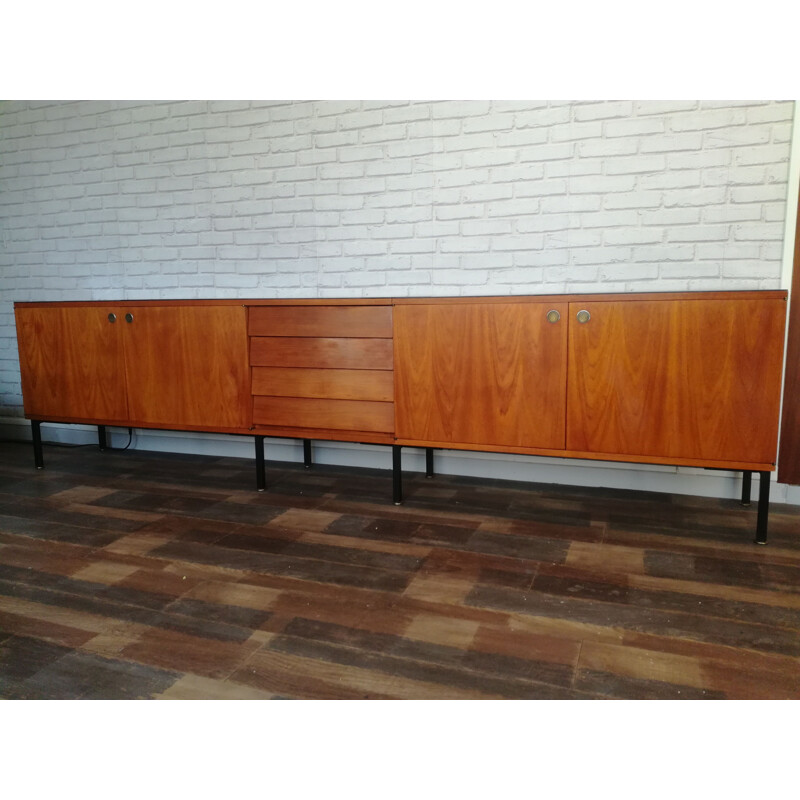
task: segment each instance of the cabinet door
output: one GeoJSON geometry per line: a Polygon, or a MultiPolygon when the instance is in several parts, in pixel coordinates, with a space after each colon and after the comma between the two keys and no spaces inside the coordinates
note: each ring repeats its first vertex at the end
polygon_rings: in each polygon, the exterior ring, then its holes
{"type": "Polygon", "coordinates": [[[119,312],[117,308],[56,306],[44,307],[17,307],[16,316],[24,408],[27,417],[63,421],[123,420],[127,418],[123,348],[123,330],[119,312]],[[116,322],[109,321],[109,313],[116,314],[116,322]]]}
{"type": "Polygon", "coordinates": [[[567,336],[566,303],[444,303],[419,305],[400,305],[395,308],[395,341],[396,429],[398,438],[431,442],[560,449],[564,447],[566,358],[567,336]],[[561,320],[548,323],[547,315],[550,310],[558,311],[561,320]]]}
{"type": "Polygon", "coordinates": [[[735,298],[666,301],[596,302],[570,305],[567,449],[580,451],[712,461],[775,462],[785,313],[784,300],[735,298]],[[576,318],[579,311],[587,311],[591,319],[581,324],[576,318]]]}
{"type": "Polygon", "coordinates": [[[126,309],[132,316],[132,322],[122,322],[125,329],[125,356],[130,420],[132,424],[220,429],[249,427],[250,405],[245,308],[240,306],[187,306],[170,307],[146,306],[126,309]]]}

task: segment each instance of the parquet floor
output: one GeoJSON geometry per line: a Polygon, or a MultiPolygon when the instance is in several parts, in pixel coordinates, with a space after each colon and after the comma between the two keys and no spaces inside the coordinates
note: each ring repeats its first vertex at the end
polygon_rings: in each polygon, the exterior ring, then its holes
{"type": "Polygon", "coordinates": [[[405,505],[391,505],[391,472],[268,463],[268,492],[254,492],[254,466],[249,460],[46,446],[46,470],[35,472],[29,444],[0,444],[0,698],[415,698],[419,699],[800,698],[800,508],[773,504],[768,547],[751,545],[756,513],[729,501],[636,492],[567,488],[404,473],[405,505]]]}

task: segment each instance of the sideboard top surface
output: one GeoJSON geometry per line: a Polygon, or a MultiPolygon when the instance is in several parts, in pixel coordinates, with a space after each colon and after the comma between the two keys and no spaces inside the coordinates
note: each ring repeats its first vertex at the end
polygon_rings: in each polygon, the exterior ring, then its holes
{"type": "Polygon", "coordinates": [[[16,301],[15,307],[39,307],[57,305],[105,307],[180,306],[258,306],[279,305],[283,306],[386,305],[503,303],[508,304],[551,300],[561,302],[610,302],[651,300],[682,301],[717,299],[787,299],[787,290],[731,290],[725,291],[657,292],[574,294],[459,296],[348,298],[279,298],[164,299],[48,301],[16,301]]]}

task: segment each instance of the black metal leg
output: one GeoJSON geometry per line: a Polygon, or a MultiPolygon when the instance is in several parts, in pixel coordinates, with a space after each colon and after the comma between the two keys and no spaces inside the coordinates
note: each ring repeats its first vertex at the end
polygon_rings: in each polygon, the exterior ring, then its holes
{"type": "Polygon", "coordinates": [[[402,488],[401,450],[401,445],[392,445],[392,459],[393,481],[393,501],[395,505],[399,505],[403,503],[402,488]]]}
{"type": "Polygon", "coordinates": [[[303,441],[304,465],[305,469],[310,469],[312,466],[312,457],[311,440],[305,439],[303,441]]]}
{"type": "Polygon", "coordinates": [[[102,425],[97,425],[98,435],[98,443],[100,451],[105,451],[107,447],[106,427],[102,425]]]}
{"type": "Polygon", "coordinates": [[[433,456],[434,452],[433,448],[425,448],[426,467],[425,476],[427,478],[432,478],[434,475],[434,465],[433,456]]]}
{"type": "Polygon", "coordinates": [[[38,420],[32,420],[31,423],[33,450],[34,448],[34,459],[36,469],[43,469],[44,467],[41,432],[40,428],[41,422],[38,420]]]}
{"type": "Polygon", "coordinates": [[[758,473],[760,478],[759,487],[759,497],[757,513],[757,527],[755,543],[763,545],[767,544],[767,536],[769,505],[770,483],[771,472],[763,471],[758,473]]]}
{"type": "Polygon", "coordinates": [[[265,437],[260,435],[255,435],[255,442],[256,470],[256,481],[257,491],[261,492],[265,491],[266,486],[265,465],[264,442],[265,437]]]}
{"type": "Polygon", "coordinates": [[[749,506],[751,501],[751,493],[752,471],[747,470],[743,471],[742,486],[742,493],[741,506],[749,506]]]}

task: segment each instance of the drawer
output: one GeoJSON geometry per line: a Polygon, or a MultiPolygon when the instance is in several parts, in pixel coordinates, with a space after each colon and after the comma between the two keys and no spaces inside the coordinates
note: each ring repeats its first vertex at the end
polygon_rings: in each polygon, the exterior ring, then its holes
{"type": "Polygon", "coordinates": [[[279,306],[277,307],[250,307],[248,317],[248,332],[250,336],[359,338],[392,338],[392,306],[317,306],[313,307],[293,306],[279,306]]]}
{"type": "Polygon", "coordinates": [[[258,337],[252,337],[251,341],[250,360],[251,366],[263,366],[332,369],[393,370],[393,345],[391,339],[347,338],[258,337]]]}
{"type": "Polygon", "coordinates": [[[382,402],[287,397],[255,396],[254,401],[253,423],[257,426],[308,428],[356,431],[382,432],[391,433],[394,428],[394,403],[382,402]]]}
{"type": "Polygon", "coordinates": [[[319,369],[303,368],[266,367],[254,367],[252,371],[252,394],[292,397],[324,398],[354,400],[366,400],[388,402],[393,401],[393,372],[386,370],[319,369]]]}

